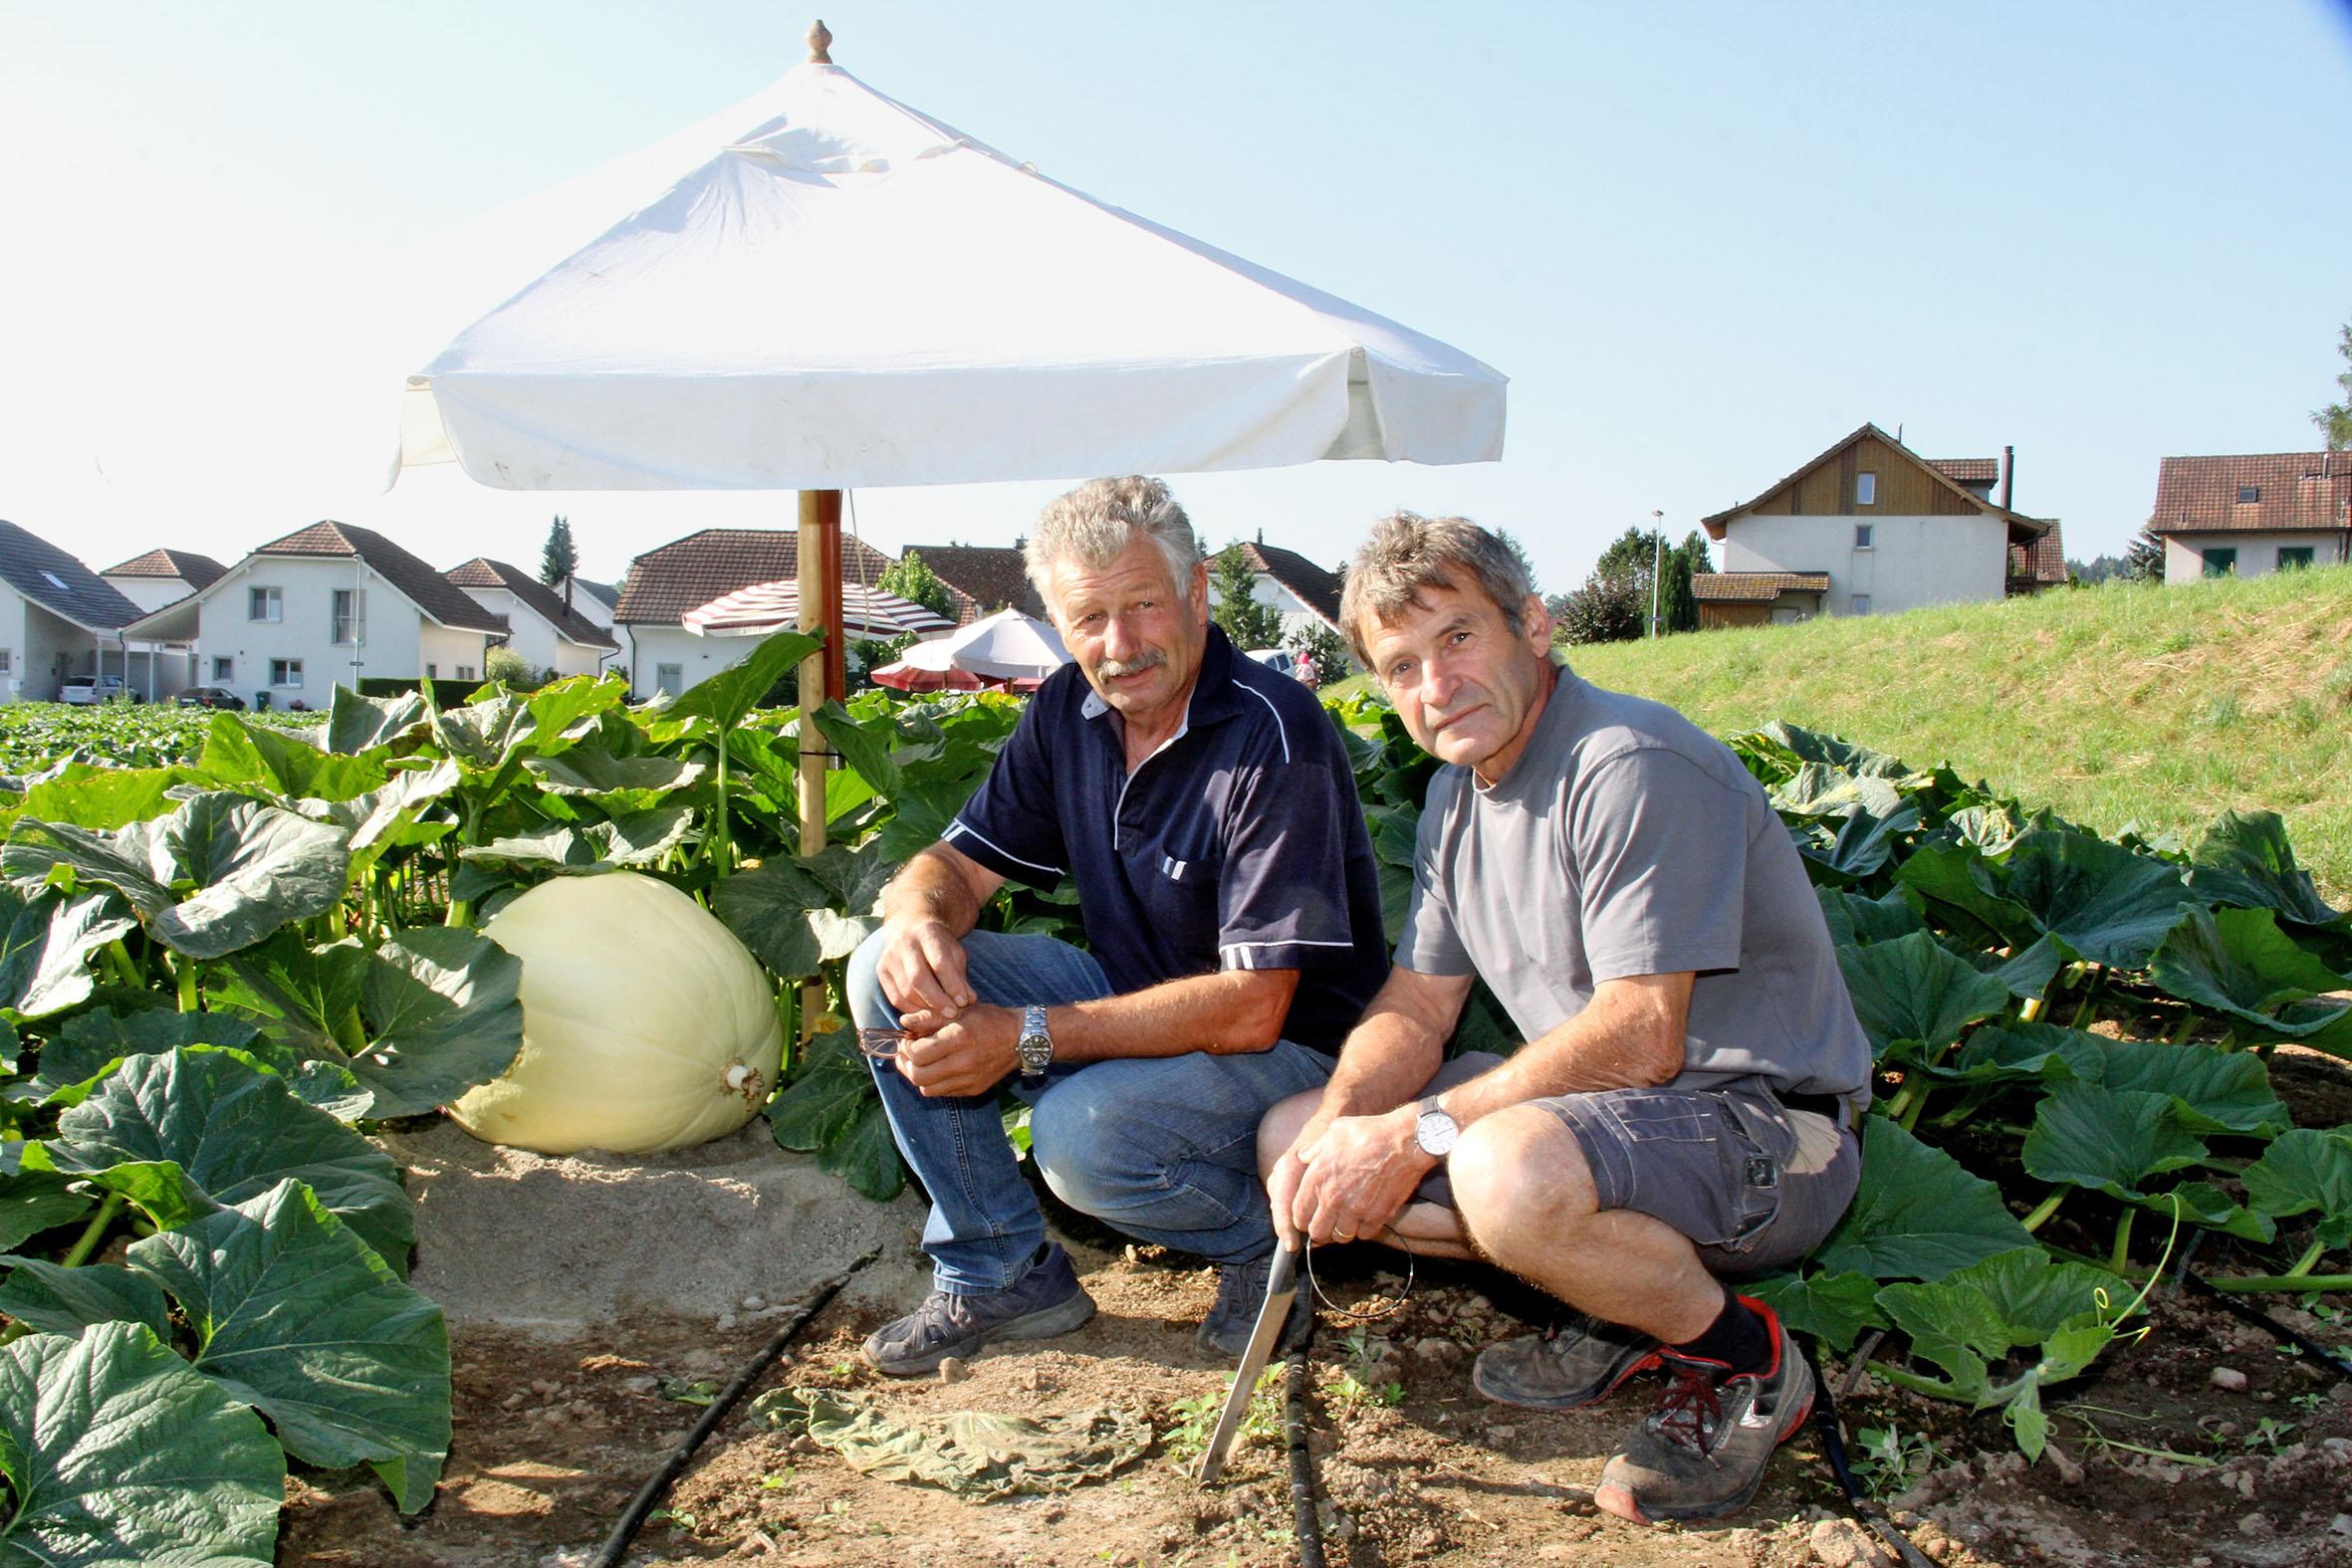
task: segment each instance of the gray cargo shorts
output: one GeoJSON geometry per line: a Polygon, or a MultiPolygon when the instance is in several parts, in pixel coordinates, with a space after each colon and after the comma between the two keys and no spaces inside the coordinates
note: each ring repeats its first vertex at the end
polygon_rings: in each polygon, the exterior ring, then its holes
{"type": "MultiPolygon", "coordinates": [[[[1600,1211],[1632,1211],[1655,1218],[1692,1239],[1706,1268],[1720,1276],[1741,1277],[1783,1267],[1811,1251],[1843,1216],[1858,1187],[1860,1156],[1858,1135],[1824,1115],[1789,1109],[1762,1087],[1720,1090],[1628,1089],[1558,1096],[1530,1101],[1555,1116],[1575,1136],[1593,1180],[1600,1211]]],[[[1420,1093],[1441,1092],[1499,1065],[1503,1057],[1468,1052],[1448,1062],[1420,1093]]],[[[1452,1192],[1441,1166],[1414,1195],[1452,1208],[1452,1192]]]]}

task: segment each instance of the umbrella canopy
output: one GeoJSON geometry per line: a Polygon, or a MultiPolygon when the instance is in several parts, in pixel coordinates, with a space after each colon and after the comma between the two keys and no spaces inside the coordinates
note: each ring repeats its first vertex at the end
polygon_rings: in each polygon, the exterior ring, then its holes
{"type": "Polygon", "coordinates": [[[877,667],[868,672],[871,680],[877,684],[908,692],[969,691],[1005,686],[1005,682],[992,680],[965,671],[953,669],[937,670],[918,667],[903,658],[877,667]]]}
{"type": "Polygon", "coordinates": [[[595,197],[577,189],[517,220],[541,229],[491,245],[503,269],[537,253],[541,271],[407,381],[400,463],[457,460],[474,480],[505,489],[823,489],[1253,468],[1348,457],[1458,464],[1501,457],[1506,378],[1472,357],[1378,316],[1069,188],[870,89],[832,64],[813,60],[739,107],[616,167],[603,230],[580,229],[595,197]]]}
{"type": "MultiPolygon", "coordinates": [[[[796,580],[775,580],[739,588],[686,612],[680,619],[685,631],[706,636],[763,636],[798,622],[801,594],[796,580]]],[[[882,638],[947,629],[955,623],[922,605],[884,589],[845,582],[840,586],[843,635],[882,638]]]]}
{"type": "Polygon", "coordinates": [[[1070,658],[1056,628],[1010,607],[958,629],[946,637],[920,642],[907,649],[897,663],[909,669],[937,672],[956,670],[994,680],[1043,680],[1070,658]]]}

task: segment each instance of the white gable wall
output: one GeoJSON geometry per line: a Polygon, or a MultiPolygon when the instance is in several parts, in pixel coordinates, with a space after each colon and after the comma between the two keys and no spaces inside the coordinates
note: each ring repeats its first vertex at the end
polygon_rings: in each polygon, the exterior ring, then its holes
{"type": "Polygon", "coordinates": [[[1722,569],[1728,571],[1828,571],[1831,585],[1822,600],[1825,614],[1852,614],[1854,595],[1868,595],[1868,613],[1889,613],[1927,605],[1975,600],[1999,601],[2006,595],[2007,525],[1991,516],[1888,517],[1864,511],[1854,515],[1742,515],[1726,525],[1722,569]],[[1855,548],[1855,525],[1871,526],[1871,547],[1855,548]]]}
{"type": "Polygon", "coordinates": [[[614,661],[615,667],[625,662],[632,701],[648,700],[661,685],[658,668],[665,663],[679,665],[681,685],[669,689],[673,697],[714,674],[745,660],[765,639],[755,636],[706,637],[693,634],[678,626],[643,623],[627,626],[632,646],[624,661],[614,661]]]}
{"type": "Polygon", "coordinates": [[[118,575],[101,574],[104,580],[144,611],[151,612],[187,596],[194,590],[183,578],[145,575],[118,575]]]}
{"type": "Polygon", "coordinates": [[[2165,582],[2171,584],[2201,580],[2204,575],[2203,550],[2210,548],[2235,550],[2234,574],[2243,577],[2269,575],[2277,569],[2277,554],[2280,547],[2312,550],[2312,564],[2334,564],[2346,560],[2347,536],[2343,533],[2224,531],[2164,535],[2165,582]]]}
{"type": "Polygon", "coordinates": [[[201,601],[195,643],[198,684],[219,685],[251,702],[265,692],[272,707],[285,708],[298,700],[312,710],[325,709],[337,684],[354,687],[363,678],[418,679],[428,658],[439,663],[444,679],[460,661],[480,670],[486,635],[434,626],[405,594],[354,559],[253,557],[235,566],[201,601]],[[355,587],[364,591],[364,639],[358,646],[333,641],[334,591],[355,587]],[[250,614],[252,589],[269,586],[280,589],[281,618],[255,621],[250,614]],[[300,661],[300,678],[273,682],[274,660],[300,661]],[[215,679],[215,660],[232,659],[229,675],[215,679]]]}

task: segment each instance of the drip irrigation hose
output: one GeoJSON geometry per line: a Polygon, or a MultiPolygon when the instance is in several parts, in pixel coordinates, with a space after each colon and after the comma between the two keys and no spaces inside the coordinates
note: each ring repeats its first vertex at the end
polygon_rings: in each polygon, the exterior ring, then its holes
{"type": "Polygon", "coordinates": [[[1286,1376],[1285,1434],[1288,1456],[1294,1530],[1300,1568],[1325,1568],[1316,1498],[1316,1476],[1308,1440],[1306,1413],[1310,1340],[1291,1357],[1286,1376]]]}
{"type": "Polygon", "coordinates": [[[714,1399],[704,1415],[635,1495],[591,1563],[591,1568],[617,1568],[660,1496],[684,1469],[695,1453],[802,1331],[854,1275],[876,1259],[879,1252],[868,1250],[843,1271],[822,1282],[756,1355],[714,1399]]]}
{"type": "Polygon", "coordinates": [[[2312,1339],[2291,1326],[2244,1302],[2234,1295],[2218,1289],[2194,1271],[2184,1268],[2181,1277],[2195,1294],[2218,1303],[2239,1319],[2262,1329],[2280,1342],[2291,1344],[2342,1379],[2352,1379],[2352,1362],[2342,1353],[2312,1339]]]}
{"type": "Polygon", "coordinates": [[[1913,1545],[1887,1513],[1864,1495],[1852,1471],[1830,1387],[1812,1351],[1790,1334],[1787,1342],[1798,1347],[1814,1376],[1816,1389],[1811,1418],[1818,1430],[1823,1456],[1854,1516],[1883,1540],[1907,1568],[1935,1568],[1935,1564],[1913,1545]]]}

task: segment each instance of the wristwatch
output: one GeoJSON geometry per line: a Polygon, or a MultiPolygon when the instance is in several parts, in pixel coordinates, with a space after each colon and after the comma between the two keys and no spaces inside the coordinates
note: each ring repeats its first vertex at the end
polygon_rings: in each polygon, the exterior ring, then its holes
{"type": "Polygon", "coordinates": [[[1027,1079],[1041,1077],[1053,1060],[1054,1048],[1047,1022],[1047,1008],[1033,1004],[1023,1009],[1022,1031],[1016,1043],[1016,1050],[1022,1076],[1027,1079]]]}
{"type": "Polygon", "coordinates": [[[1438,1096],[1433,1094],[1420,1101],[1416,1108],[1415,1142],[1422,1152],[1434,1158],[1443,1159],[1449,1155],[1455,1146],[1460,1129],[1455,1119],[1440,1106],[1438,1096]]]}

